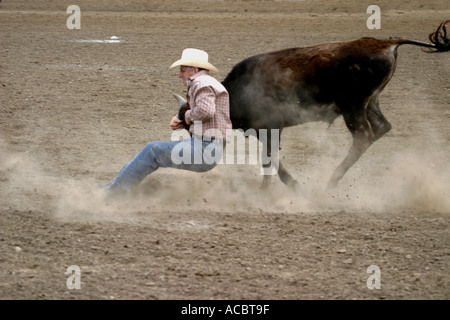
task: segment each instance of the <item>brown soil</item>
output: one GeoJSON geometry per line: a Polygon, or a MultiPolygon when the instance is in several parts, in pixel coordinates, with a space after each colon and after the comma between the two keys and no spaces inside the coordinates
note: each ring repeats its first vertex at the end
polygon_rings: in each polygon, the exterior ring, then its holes
{"type": "Polygon", "coordinates": [[[288,190],[275,176],[268,192],[258,189],[262,178],[258,165],[221,165],[205,174],[160,169],[145,180],[134,195],[113,201],[105,200],[96,183],[107,182],[149,141],[171,139],[168,123],[178,106],[171,94],[186,92],[175,71],[167,70],[187,46],[208,50],[211,62],[219,68],[218,79],[222,80],[234,64],[249,56],[273,50],[369,36],[380,38],[399,36],[424,41],[443,19],[450,18],[450,11],[446,0],[376,1],[381,10],[381,29],[369,30],[366,26],[368,1],[158,1],[128,0],[74,1],[81,9],[81,30],[69,30],[66,26],[68,1],[44,1],[4,1],[0,13],[1,28],[0,37],[0,299],[449,299],[450,150],[449,53],[428,54],[413,46],[400,47],[397,71],[381,97],[381,107],[394,129],[374,144],[344,178],[335,192],[323,192],[329,175],[344,157],[352,140],[341,118],[332,125],[313,123],[287,129],[282,136],[282,155],[284,164],[302,186],[298,194],[288,190]],[[66,270],[71,264],[81,267],[81,289],[68,290],[66,270]],[[371,264],[381,267],[381,289],[369,290],[366,284],[371,264]],[[78,40],[107,40],[119,36],[121,43],[91,43],[78,40]]]}

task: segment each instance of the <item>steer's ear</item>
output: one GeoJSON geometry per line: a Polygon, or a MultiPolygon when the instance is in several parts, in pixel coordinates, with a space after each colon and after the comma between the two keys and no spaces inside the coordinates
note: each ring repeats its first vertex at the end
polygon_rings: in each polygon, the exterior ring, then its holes
{"type": "Polygon", "coordinates": [[[176,98],[180,105],[181,106],[186,103],[186,100],[184,98],[177,94],[173,94],[174,97],[176,98]]]}

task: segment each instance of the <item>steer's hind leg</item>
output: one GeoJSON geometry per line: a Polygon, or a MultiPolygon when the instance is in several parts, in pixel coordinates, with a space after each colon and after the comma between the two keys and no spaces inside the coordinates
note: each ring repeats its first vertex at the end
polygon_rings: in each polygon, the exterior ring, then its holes
{"type": "Polygon", "coordinates": [[[389,131],[390,131],[392,127],[390,123],[389,123],[381,112],[379,108],[378,95],[374,95],[369,101],[367,109],[367,117],[372,129],[374,136],[373,142],[380,138],[389,131]]]}
{"type": "Polygon", "coordinates": [[[375,137],[365,111],[362,107],[361,109],[348,111],[344,113],[344,120],[353,137],[353,143],[346,158],[342,162],[335,170],[328,184],[329,189],[336,187],[339,181],[345,174],[352,165],[356,162],[372,143],[374,138],[375,137]]]}

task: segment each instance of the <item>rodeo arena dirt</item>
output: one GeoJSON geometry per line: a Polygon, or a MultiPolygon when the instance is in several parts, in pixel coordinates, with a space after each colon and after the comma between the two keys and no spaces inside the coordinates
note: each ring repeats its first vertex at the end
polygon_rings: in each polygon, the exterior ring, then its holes
{"type": "Polygon", "coordinates": [[[221,82],[238,62],[257,54],[297,47],[369,37],[384,39],[399,37],[429,43],[428,35],[450,16],[448,0],[380,1],[333,0],[277,1],[185,1],[163,0],[36,1],[4,0],[0,12],[0,300],[117,300],[411,300],[446,300],[450,298],[450,80],[450,52],[430,53],[420,47],[405,45],[398,48],[398,65],[392,78],[379,97],[380,108],[393,128],[369,148],[333,189],[327,189],[327,181],[349,151],[353,139],[341,116],[332,123],[312,122],[283,129],[279,154],[284,166],[299,183],[295,192],[273,176],[267,189],[262,189],[261,164],[248,162],[223,163],[205,174],[163,168],[145,178],[132,194],[114,199],[106,197],[101,185],[112,180],[126,163],[150,141],[170,141],[173,133],[168,124],[180,107],[172,94],[186,95],[186,88],[170,66],[186,47],[207,50],[210,60],[220,72],[212,74],[221,82]],[[376,11],[367,11],[372,4],[380,9],[376,11]],[[381,25],[371,27],[371,19],[381,25]]]}

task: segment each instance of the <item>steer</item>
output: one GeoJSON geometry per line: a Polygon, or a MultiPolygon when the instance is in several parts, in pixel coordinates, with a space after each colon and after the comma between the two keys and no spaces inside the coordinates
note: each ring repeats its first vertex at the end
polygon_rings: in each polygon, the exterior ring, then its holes
{"type": "MultiPolygon", "coordinates": [[[[353,138],[353,143],[346,157],[333,173],[328,183],[329,188],[335,187],[350,167],[356,162],[372,143],[381,137],[391,129],[391,125],[380,111],[378,97],[393,75],[396,67],[397,59],[397,50],[400,45],[408,44],[428,48],[428,52],[441,52],[450,51],[450,44],[446,28],[449,20],[440,24],[436,31],[429,35],[430,43],[394,38],[383,40],[366,37],[351,41],[325,43],[308,47],[287,49],[258,55],[246,59],[235,65],[222,83],[230,94],[230,113],[233,129],[251,130],[257,133],[262,129],[266,129],[269,136],[264,144],[267,157],[271,155],[270,133],[272,129],[279,130],[278,137],[284,128],[314,121],[332,122],[341,114],[353,138]]],[[[279,161],[277,174],[287,186],[295,189],[297,183],[279,161]]],[[[263,179],[263,187],[267,187],[271,176],[265,175],[263,179]]],[[[262,165],[267,167],[271,163],[262,165]]]]}

